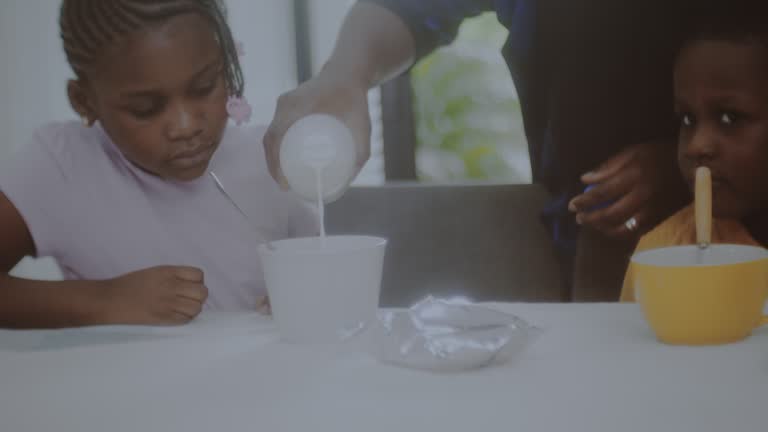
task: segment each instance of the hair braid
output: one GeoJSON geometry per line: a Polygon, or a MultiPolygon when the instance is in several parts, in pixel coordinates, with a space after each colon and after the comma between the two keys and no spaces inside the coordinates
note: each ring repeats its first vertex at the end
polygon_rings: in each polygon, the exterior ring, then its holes
{"type": "Polygon", "coordinates": [[[242,96],[244,88],[244,81],[235,43],[227,19],[227,12],[222,0],[63,0],[59,20],[61,37],[68,62],[76,75],[80,78],[86,78],[86,72],[108,45],[120,37],[153,23],[191,12],[199,13],[208,19],[215,30],[216,38],[221,48],[225,69],[225,79],[232,95],[242,96]]]}

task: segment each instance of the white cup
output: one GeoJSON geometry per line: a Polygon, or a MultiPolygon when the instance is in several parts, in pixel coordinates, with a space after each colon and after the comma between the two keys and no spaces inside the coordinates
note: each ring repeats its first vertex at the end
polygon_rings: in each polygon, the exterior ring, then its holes
{"type": "Polygon", "coordinates": [[[285,342],[304,343],[331,343],[340,341],[346,333],[367,325],[376,319],[385,251],[387,242],[382,238],[363,236],[330,236],[325,238],[315,237],[283,240],[272,242],[272,249],[263,244],[259,250],[272,310],[281,337],[285,342]]]}

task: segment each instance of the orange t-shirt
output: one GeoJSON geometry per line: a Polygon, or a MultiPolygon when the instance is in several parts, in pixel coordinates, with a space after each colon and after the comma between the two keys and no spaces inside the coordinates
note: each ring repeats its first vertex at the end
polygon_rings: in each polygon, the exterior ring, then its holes
{"type": "MultiPolygon", "coordinates": [[[[695,221],[693,205],[689,205],[663,222],[641,238],[634,252],[638,252],[656,248],[686,245],[692,245],[696,243],[695,221]]],[[[722,243],[761,246],[750,234],[746,228],[738,220],[714,219],[712,225],[711,239],[713,243],[722,243]]],[[[634,302],[634,288],[631,282],[633,278],[633,270],[631,262],[625,276],[620,298],[622,302],[634,302]]]]}

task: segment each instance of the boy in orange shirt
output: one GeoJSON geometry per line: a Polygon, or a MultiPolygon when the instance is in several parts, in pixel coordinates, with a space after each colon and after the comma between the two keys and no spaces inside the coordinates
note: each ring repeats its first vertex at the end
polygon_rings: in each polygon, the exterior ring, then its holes
{"type": "MultiPolygon", "coordinates": [[[[700,30],[692,32],[677,56],[674,71],[675,108],[680,120],[678,147],[678,160],[681,173],[692,189],[696,168],[708,166],[712,173],[713,221],[712,242],[764,246],[768,245],[768,25],[768,6],[761,2],[736,1],[705,11],[699,22],[700,30]]],[[[669,246],[695,244],[694,210],[692,204],[668,219],[641,238],[636,251],[669,246]]],[[[630,264],[621,294],[621,301],[634,301],[632,266],[630,264]]]]}

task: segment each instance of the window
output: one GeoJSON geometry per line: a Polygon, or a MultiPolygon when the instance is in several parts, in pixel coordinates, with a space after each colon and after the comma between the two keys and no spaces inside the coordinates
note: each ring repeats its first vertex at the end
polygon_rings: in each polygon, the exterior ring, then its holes
{"type": "MultiPolygon", "coordinates": [[[[437,182],[477,181],[525,183],[531,182],[531,169],[520,109],[514,86],[500,51],[507,35],[506,30],[491,13],[464,21],[455,43],[440,49],[414,66],[410,74],[369,93],[369,107],[373,129],[371,158],[355,182],[359,185],[382,184],[386,179],[437,182]]],[[[309,49],[299,51],[310,57],[311,72],[316,73],[331,53],[342,21],[353,0],[293,0],[298,6],[307,8],[307,36],[309,49]]]]}
{"type": "Polygon", "coordinates": [[[520,107],[514,86],[500,51],[507,36],[507,30],[498,23],[495,14],[488,13],[465,21],[454,43],[437,51],[419,62],[411,71],[416,135],[416,169],[421,180],[438,182],[472,180],[514,183],[531,183],[531,170],[520,107]]]}

